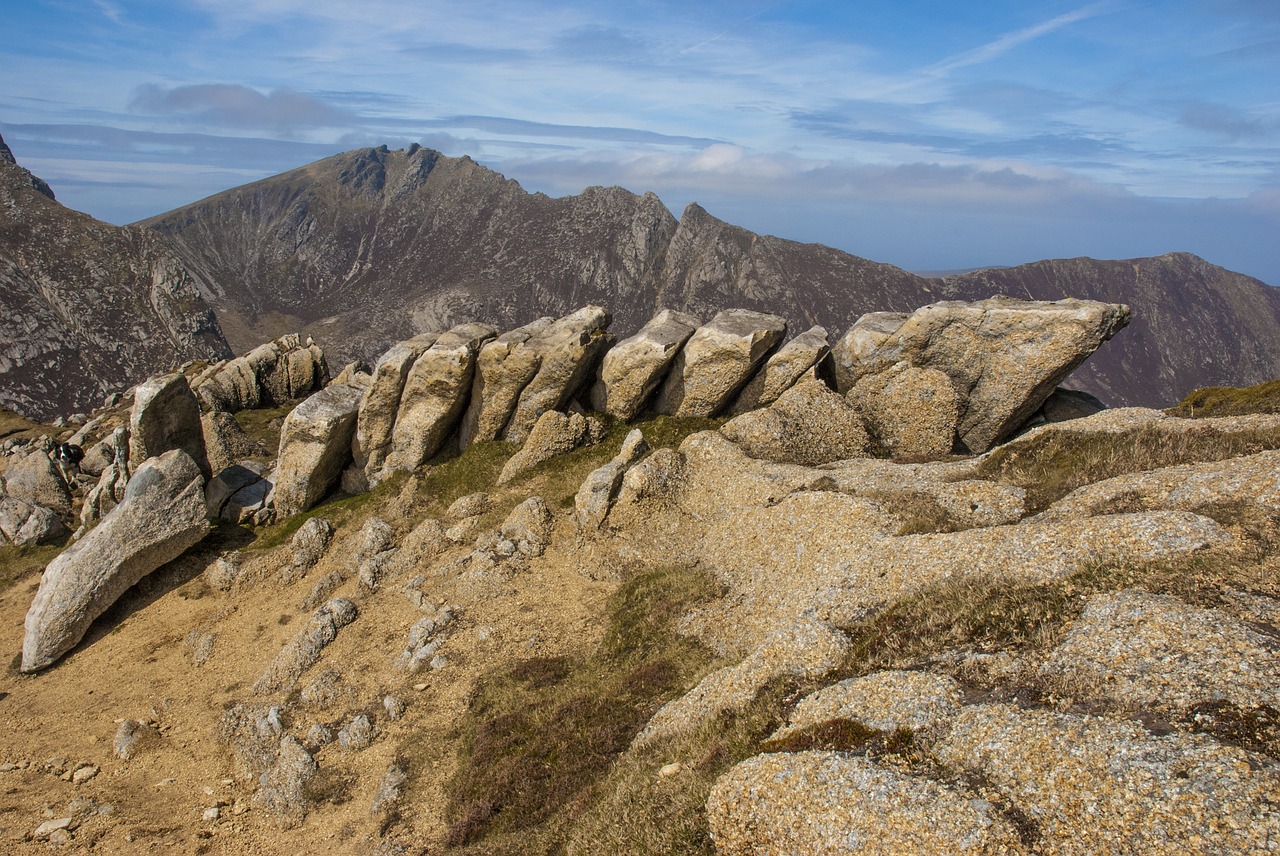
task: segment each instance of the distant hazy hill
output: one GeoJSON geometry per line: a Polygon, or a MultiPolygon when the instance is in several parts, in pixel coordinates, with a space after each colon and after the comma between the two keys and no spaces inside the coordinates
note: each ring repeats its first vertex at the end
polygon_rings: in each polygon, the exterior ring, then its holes
{"type": "Polygon", "coordinates": [[[590,188],[576,196],[553,198],[533,193],[470,160],[449,158],[426,148],[389,152],[385,147],[349,152],[221,194],[143,222],[172,240],[238,351],[303,324],[338,364],[348,357],[374,358],[388,343],[425,329],[476,318],[505,327],[595,302],[615,313],[614,332],[626,336],[663,305],[708,316],[722,307],[741,306],[783,313],[796,330],[820,322],[837,338],[863,311],[906,310],[940,299],[987,297],[994,293],[1048,299],[1068,296],[1125,302],[1133,306],[1135,322],[1082,369],[1075,383],[1114,404],[1171,405],[1193,388],[1209,385],[1240,385],[1280,376],[1280,295],[1266,285],[1184,254],[1123,261],[1065,260],[928,279],[824,246],[761,236],[725,223],[692,204],[677,222],[653,193],[638,196],[619,188],[590,188]]]}
{"type": "Polygon", "coordinates": [[[106,393],[132,385],[151,374],[191,359],[223,356],[230,353],[214,315],[162,238],[147,229],[108,225],[58,204],[47,184],[17,164],[9,148],[0,139],[0,404],[27,415],[45,419],[85,410],[101,402],[106,393]]]}

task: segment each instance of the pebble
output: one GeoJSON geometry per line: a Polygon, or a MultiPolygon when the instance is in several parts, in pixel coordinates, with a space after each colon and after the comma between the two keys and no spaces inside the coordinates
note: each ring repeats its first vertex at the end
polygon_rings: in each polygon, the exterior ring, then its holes
{"type": "Polygon", "coordinates": [[[39,840],[47,839],[56,831],[63,831],[75,829],[77,825],[74,818],[68,816],[52,820],[46,821],[36,828],[32,835],[34,839],[39,840]]]}
{"type": "Polygon", "coordinates": [[[684,767],[678,762],[672,762],[674,763],[669,763],[660,768],[658,772],[659,777],[666,778],[673,776],[679,773],[684,767]]]}
{"type": "Polygon", "coordinates": [[[383,706],[386,711],[388,718],[393,721],[400,719],[403,715],[406,709],[406,704],[400,699],[392,695],[384,696],[383,702],[383,706]]]}
{"type": "Polygon", "coordinates": [[[71,777],[71,781],[75,784],[82,784],[96,777],[100,771],[99,767],[95,765],[84,765],[75,770],[71,777]]]}
{"type": "Polygon", "coordinates": [[[204,822],[212,822],[218,820],[222,811],[217,805],[204,809],[202,817],[204,822]]]}

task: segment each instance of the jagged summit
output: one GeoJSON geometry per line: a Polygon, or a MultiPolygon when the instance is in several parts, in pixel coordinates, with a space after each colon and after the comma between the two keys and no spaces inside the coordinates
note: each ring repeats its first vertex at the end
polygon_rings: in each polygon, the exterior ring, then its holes
{"type": "Polygon", "coordinates": [[[1131,335],[1106,347],[1074,383],[1114,404],[1168,405],[1196,386],[1254,383],[1280,374],[1280,295],[1260,282],[1184,254],[1121,261],[1057,260],[930,279],[825,246],[759,235],[720,220],[695,201],[676,218],[654,193],[638,195],[620,187],[591,187],[576,195],[554,198],[533,192],[466,157],[454,158],[420,146],[395,151],[383,146],[340,154],[142,221],[171,240],[238,351],[304,325],[337,361],[374,358],[392,342],[473,318],[505,329],[592,302],[611,307],[619,333],[631,333],[663,306],[706,318],[730,306],[780,314],[796,329],[817,323],[838,334],[867,312],[906,311],[939,298],[982,299],[996,294],[1050,300],[1068,296],[1126,303],[1135,310],[1131,335]]]}
{"type": "Polygon", "coordinates": [[[230,352],[211,308],[201,299],[183,265],[151,230],[112,226],[58,204],[47,184],[16,163],[6,145],[0,158],[0,311],[0,404],[30,416],[46,418],[88,411],[107,394],[130,386],[158,370],[170,368],[188,360],[226,356],[230,352]]]}

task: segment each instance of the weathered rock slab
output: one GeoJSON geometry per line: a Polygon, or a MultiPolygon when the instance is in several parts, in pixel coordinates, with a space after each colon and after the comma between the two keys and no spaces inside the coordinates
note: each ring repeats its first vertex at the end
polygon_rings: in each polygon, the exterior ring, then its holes
{"type": "Polygon", "coordinates": [[[395,344],[379,358],[360,404],[356,430],[352,442],[353,465],[365,473],[366,479],[373,479],[380,473],[391,445],[393,431],[405,384],[411,368],[426,350],[435,344],[440,335],[432,331],[395,344]]]}
{"type": "Polygon", "coordinates": [[[665,377],[681,348],[698,328],[698,318],[686,313],[664,308],[634,335],[620,342],[609,350],[602,361],[598,379],[591,391],[591,402],[594,409],[623,420],[629,420],[639,415],[665,377]]]}
{"type": "Polygon", "coordinates": [[[202,539],[208,530],[205,510],[203,477],[197,465],[184,451],[174,449],[152,458],[136,471],[130,481],[123,501],[87,535],[53,560],[45,570],[40,587],[27,614],[21,670],[29,673],[51,665],[82,639],[90,624],[140,579],[175,558],[202,539]]]}
{"type": "Polygon", "coordinates": [[[870,433],[884,451],[893,457],[938,458],[950,454],[954,447],[959,410],[959,402],[949,376],[937,369],[917,368],[903,361],[882,372],[860,378],[847,396],[863,416],[870,433]]]}
{"type": "Polygon", "coordinates": [[[135,388],[133,408],[130,415],[129,458],[130,468],[136,470],[145,460],[173,449],[181,449],[197,464],[206,479],[212,475],[206,451],[199,406],[185,376],[180,373],[172,373],[148,379],[135,388]]]}
{"type": "Polygon", "coordinates": [[[505,484],[540,463],[583,446],[599,443],[604,437],[604,426],[598,419],[575,413],[568,414],[552,410],[542,414],[528,436],[522,448],[507,461],[498,479],[498,484],[505,484]]]}
{"type": "Polygon", "coordinates": [[[474,379],[469,403],[459,429],[459,446],[464,450],[472,443],[496,440],[502,435],[522,392],[538,372],[543,357],[534,338],[554,323],[556,319],[547,316],[501,335],[485,344],[477,355],[474,379]]]}
{"type": "Polygon", "coordinates": [[[275,479],[274,502],[278,516],[284,517],[309,509],[322,499],[336,484],[343,468],[350,459],[351,440],[357,419],[361,390],[348,386],[331,385],[311,396],[289,413],[282,428],[275,479]]]}
{"type": "Polygon", "coordinates": [[[677,356],[658,394],[654,410],[665,415],[711,417],[724,410],[782,340],[786,331],[786,320],[778,316],[743,309],[730,309],[721,312],[694,333],[677,356]]]}
{"type": "Polygon", "coordinates": [[[807,854],[867,853],[882,854],[960,854],[1014,852],[1019,837],[995,806],[958,784],[943,783],[881,767],[865,759],[834,752],[761,754],[739,764],[715,782],[707,803],[707,817],[717,854],[722,856],[770,853],[807,854]]]}
{"type": "Polygon", "coordinates": [[[815,466],[869,455],[870,442],[860,413],[841,396],[817,381],[804,383],[787,390],[769,407],[751,411],[735,417],[721,427],[721,433],[737,444],[751,457],[775,462],[815,466]]]}
{"type": "Polygon", "coordinates": [[[829,357],[830,349],[827,330],[820,326],[814,326],[788,342],[768,358],[764,365],[741,391],[727,412],[731,416],[770,405],[786,391],[801,381],[824,360],[829,357]]]}
{"type": "Polygon", "coordinates": [[[550,410],[563,410],[593,374],[600,359],[615,340],[606,331],[612,320],[610,313],[599,306],[587,306],[557,320],[531,336],[527,344],[541,356],[537,372],[521,392],[502,435],[505,441],[522,444],[542,414],[550,410]]]}

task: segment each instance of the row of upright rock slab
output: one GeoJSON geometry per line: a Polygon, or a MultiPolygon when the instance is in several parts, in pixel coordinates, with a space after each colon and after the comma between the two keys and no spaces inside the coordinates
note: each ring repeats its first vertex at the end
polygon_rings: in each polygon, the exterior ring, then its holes
{"type": "Polygon", "coordinates": [[[724,310],[704,325],[687,313],[664,309],[634,335],[615,344],[608,311],[592,305],[558,319],[542,318],[504,334],[484,324],[468,323],[397,343],[380,358],[371,374],[351,374],[349,387],[327,389],[290,414],[282,437],[275,498],[277,511],[284,516],[310,508],[339,482],[351,493],[367,490],[392,473],[414,471],[452,441],[462,450],[474,443],[498,439],[522,445],[542,413],[587,407],[625,421],[650,413],[684,417],[734,416],[769,406],[802,381],[819,381],[844,396],[855,408],[873,447],[893,455],[939,455],[955,452],[981,453],[1011,436],[1032,417],[1067,375],[1130,320],[1126,306],[1085,301],[1033,302],[996,298],[984,301],[936,303],[909,314],[866,314],[832,349],[825,329],[815,326],[785,343],[786,323],[782,317],[743,309],[724,310]]]}

